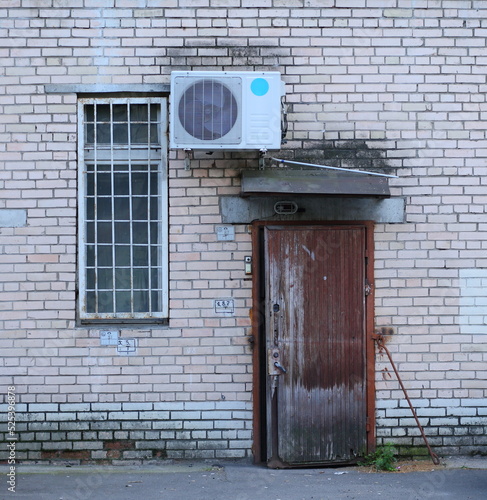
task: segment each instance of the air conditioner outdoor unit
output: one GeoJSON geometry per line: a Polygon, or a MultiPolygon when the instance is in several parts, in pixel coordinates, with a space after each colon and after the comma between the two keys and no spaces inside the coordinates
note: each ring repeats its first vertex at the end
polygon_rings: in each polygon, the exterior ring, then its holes
{"type": "Polygon", "coordinates": [[[202,149],[209,150],[222,149],[231,150],[250,149],[279,150],[281,146],[281,98],[284,94],[284,83],[279,72],[227,72],[205,71],[176,71],[171,73],[170,136],[170,147],[174,149],[202,149]]]}

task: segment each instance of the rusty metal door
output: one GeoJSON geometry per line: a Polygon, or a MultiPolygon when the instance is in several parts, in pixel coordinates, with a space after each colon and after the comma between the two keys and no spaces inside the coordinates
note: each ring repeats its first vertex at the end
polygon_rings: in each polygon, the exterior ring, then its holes
{"type": "Polygon", "coordinates": [[[267,460],[270,467],[297,466],[344,463],[351,463],[366,453],[367,440],[366,429],[367,408],[366,393],[365,306],[366,282],[366,228],[358,226],[267,226],[264,231],[264,251],[265,265],[267,386],[266,392],[267,460]]]}

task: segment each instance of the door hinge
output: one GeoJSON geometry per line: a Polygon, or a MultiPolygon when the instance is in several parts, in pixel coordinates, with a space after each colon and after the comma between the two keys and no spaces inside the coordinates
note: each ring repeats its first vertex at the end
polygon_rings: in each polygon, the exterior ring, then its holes
{"type": "Polygon", "coordinates": [[[372,283],[371,285],[367,279],[365,281],[365,286],[364,288],[365,296],[371,295],[370,294],[372,291],[372,283]]]}

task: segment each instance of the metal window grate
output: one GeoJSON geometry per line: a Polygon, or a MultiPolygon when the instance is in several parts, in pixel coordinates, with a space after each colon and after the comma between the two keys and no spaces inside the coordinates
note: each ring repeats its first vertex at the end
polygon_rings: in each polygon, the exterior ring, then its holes
{"type": "Polygon", "coordinates": [[[162,109],[160,100],[125,100],[106,99],[82,102],[83,138],[82,158],[84,166],[82,176],[83,196],[80,213],[83,219],[80,235],[80,263],[84,266],[80,273],[81,317],[87,319],[145,319],[167,317],[167,214],[166,171],[163,154],[162,109]]]}

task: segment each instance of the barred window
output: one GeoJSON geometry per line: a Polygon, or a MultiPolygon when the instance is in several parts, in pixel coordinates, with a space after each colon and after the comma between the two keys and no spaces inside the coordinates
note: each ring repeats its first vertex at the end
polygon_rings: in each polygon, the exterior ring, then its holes
{"type": "Polygon", "coordinates": [[[79,316],[82,321],[123,321],[160,320],[168,316],[167,207],[166,100],[161,98],[133,99],[80,99],[79,107],[79,316]]]}

